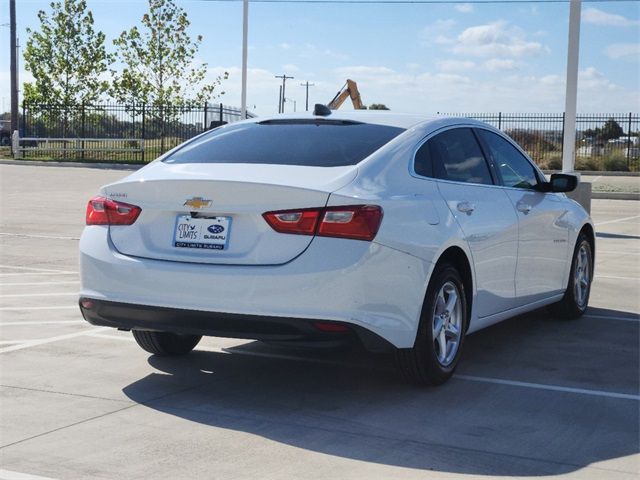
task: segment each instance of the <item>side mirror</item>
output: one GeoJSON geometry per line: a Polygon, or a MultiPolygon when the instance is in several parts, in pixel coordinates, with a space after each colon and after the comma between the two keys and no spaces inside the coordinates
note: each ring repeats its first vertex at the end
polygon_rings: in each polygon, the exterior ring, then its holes
{"type": "Polygon", "coordinates": [[[550,192],[559,192],[563,193],[568,192],[575,190],[578,184],[578,178],[576,175],[568,174],[552,174],[549,182],[544,184],[543,185],[543,190],[550,192]]]}

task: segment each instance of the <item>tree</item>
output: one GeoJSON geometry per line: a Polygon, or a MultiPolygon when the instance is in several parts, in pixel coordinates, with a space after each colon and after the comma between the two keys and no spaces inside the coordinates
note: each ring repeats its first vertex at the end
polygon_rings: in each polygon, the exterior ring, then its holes
{"type": "Polygon", "coordinates": [[[368,107],[369,110],[391,110],[384,104],[373,104],[368,107]]]}
{"type": "Polygon", "coordinates": [[[604,140],[617,139],[624,135],[624,131],[620,125],[612,118],[609,118],[602,127],[601,132],[601,139],[604,140]]]}
{"type": "Polygon", "coordinates": [[[71,106],[94,102],[100,98],[108,89],[108,83],[103,77],[111,60],[105,49],[105,33],[95,31],[92,13],[86,9],[86,0],[63,0],[50,3],[51,14],[39,10],[40,31],[26,30],[29,35],[24,56],[26,69],[32,73],[35,83],[24,83],[24,98],[27,103],[54,103],[71,106]]]}
{"type": "MultiPolygon", "coordinates": [[[[193,41],[187,31],[190,24],[186,12],[175,4],[174,0],[148,0],[149,10],[142,18],[142,28],[134,27],[124,32],[114,41],[120,60],[124,65],[121,72],[113,72],[114,78],[112,94],[118,101],[129,104],[142,103],[159,106],[181,106],[196,103],[200,105],[214,98],[213,92],[228,76],[227,72],[217,77],[210,83],[203,84],[207,71],[207,64],[194,65],[196,56],[202,40],[201,34],[193,41]]],[[[163,112],[161,121],[167,115],[163,112]]]]}

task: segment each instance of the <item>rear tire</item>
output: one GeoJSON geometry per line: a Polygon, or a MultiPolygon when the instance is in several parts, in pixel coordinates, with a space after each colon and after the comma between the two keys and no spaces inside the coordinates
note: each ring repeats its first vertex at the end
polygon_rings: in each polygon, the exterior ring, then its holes
{"type": "Polygon", "coordinates": [[[403,377],[411,383],[425,385],[438,385],[444,383],[453,375],[461,354],[468,322],[469,310],[467,304],[465,288],[461,276],[453,265],[446,263],[437,265],[426,293],[415,343],[413,348],[396,350],[397,366],[403,377]]]}
{"type": "Polygon", "coordinates": [[[582,232],[578,238],[574,250],[567,288],[563,299],[559,302],[550,306],[550,310],[554,316],[564,319],[572,320],[581,317],[587,309],[593,276],[593,254],[591,245],[586,235],[582,232]]]}
{"type": "Polygon", "coordinates": [[[146,351],[155,355],[166,356],[179,355],[183,355],[191,352],[198,343],[202,337],[198,335],[183,335],[167,332],[144,331],[138,330],[131,330],[134,338],[140,347],[146,351]]]}

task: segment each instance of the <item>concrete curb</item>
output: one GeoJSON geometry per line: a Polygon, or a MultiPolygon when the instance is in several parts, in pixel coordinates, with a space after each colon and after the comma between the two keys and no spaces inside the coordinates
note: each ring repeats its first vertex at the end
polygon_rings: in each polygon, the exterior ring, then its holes
{"type": "Polygon", "coordinates": [[[74,162],[65,162],[26,160],[20,160],[0,159],[0,165],[36,166],[55,167],[84,168],[120,170],[138,170],[147,164],[129,164],[107,163],[74,162]]]}
{"type": "Polygon", "coordinates": [[[591,198],[594,199],[624,200],[633,200],[640,201],[640,193],[622,192],[592,192],[591,198]]]}

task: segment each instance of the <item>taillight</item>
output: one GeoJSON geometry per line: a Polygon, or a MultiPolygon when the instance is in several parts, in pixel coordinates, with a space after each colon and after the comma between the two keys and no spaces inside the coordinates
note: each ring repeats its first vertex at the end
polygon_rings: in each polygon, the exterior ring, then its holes
{"type": "Polygon", "coordinates": [[[88,203],[86,213],[86,225],[130,225],[134,223],[141,212],[141,208],[137,206],[112,200],[104,197],[97,196],[91,199],[88,203]]]}
{"type": "Polygon", "coordinates": [[[383,217],[383,212],[381,207],[373,205],[350,205],[334,207],[268,212],[262,215],[272,228],[278,232],[282,233],[356,239],[371,241],[376,235],[383,217]]]}
{"type": "Polygon", "coordinates": [[[313,235],[316,229],[317,221],[320,215],[320,209],[302,209],[300,210],[289,210],[273,212],[268,212],[262,215],[265,219],[274,230],[280,233],[284,233],[304,235],[313,235]]]}

